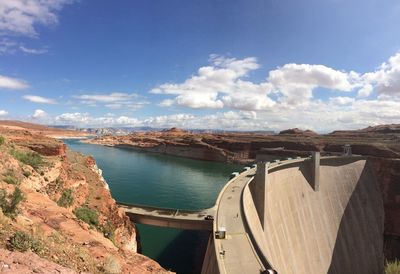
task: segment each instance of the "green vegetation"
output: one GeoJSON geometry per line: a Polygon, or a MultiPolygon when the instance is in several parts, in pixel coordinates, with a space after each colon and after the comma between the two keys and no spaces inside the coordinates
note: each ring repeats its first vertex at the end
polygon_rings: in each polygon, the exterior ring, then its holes
{"type": "Polygon", "coordinates": [[[43,159],[41,155],[35,152],[27,152],[19,151],[14,149],[11,151],[11,155],[16,159],[23,163],[31,166],[36,170],[38,170],[44,163],[43,159]]]}
{"type": "Polygon", "coordinates": [[[22,201],[24,200],[24,196],[21,190],[17,187],[16,187],[13,193],[13,194],[7,196],[7,194],[5,190],[4,189],[0,189],[0,206],[4,214],[5,215],[9,217],[14,218],[17,216],[18,212],[18,204],[22,201]]]}
{"type": "Polygon", "coordinates": [[[112,223],[108,220],[107,221],[107,222],[99,228],[105,237],[109,239],[114,243],[114,230],[115,230],[112,223]]]}
{"type": "Polygon", "coordinates": [[[68,189],[64,190],[60,198],[57,203],[59,206],[64,207],[70,207],[73,203],[74,199],[73,194],[73,190],[71,189],[68,189]]]}
{"type": "Polygon", "coordinates": [[[83,206],[78,208],[74,211],[74,212],[77,218],[89,224],[89,225],[97,227],[99,225],[98,216],[97,212],[87,206],[83,206]]]}
{"type": "Polygon", "coordinates": [[[40,241],[35,239],[31,236],[24,232],[18,231],[10,238],[9,243],[9,249],[18,251],[23,252],[30,250],[36,253],[39,253],[43,248],[43,247],[40,241]]]}
{"type": "Polygon", "coordinates": [[[385,274],[399,274],[400,272],[400,260],[396,260],[389,262],[388,260],[386,263],[385,270],[385,274]]]}
{"type": "Polygon", "coordinates": [[[26,178],[29,178],[31,174],[29,171],[25,170],[24,169],[23,174],[26,178]]]}
{"type": "Polygon", "coordinates": [[[12,170],[9,170],[4,173],[3,172],[3,177],[4,176],[6,177],[2,180],[8,184],[18,185],[19,183],[19,182],[18,178],[17,178],[12,170]]]}
{"type": "Polygon", "coordinates": [[[4,137],[0,135],[0,146],[2,146],[5,142],[5,138],[4,137]]]}

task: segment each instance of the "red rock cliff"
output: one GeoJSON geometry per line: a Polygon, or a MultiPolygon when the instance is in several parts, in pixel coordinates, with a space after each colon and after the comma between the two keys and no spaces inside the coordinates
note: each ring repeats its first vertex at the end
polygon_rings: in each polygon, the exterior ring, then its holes
{"type": "Polygon", "coordinates": [[[138,246],[136,229],[124,212],[118,208],[93,158],[71,151],[61,142],[44,136],[20,130],[0,128],[0,135],[6,139],[0,146],[0,268],[6,266],[12,272],[28,273],[39,270],[43,272],[61,270],[65,273],[85,272],[96,273],[168,273],[155,262],[148,258],[137,253],[138,246]],[[15,265],[9,262],[25,257],[25,252],[34,252],[35,256],[28,256],[34,261],[15,265]]]}

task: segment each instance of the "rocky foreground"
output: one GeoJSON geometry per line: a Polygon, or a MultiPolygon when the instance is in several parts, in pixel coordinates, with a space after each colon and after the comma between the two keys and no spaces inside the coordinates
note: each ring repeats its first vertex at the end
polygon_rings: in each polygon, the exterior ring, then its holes
{"type": "MultiPolygon", "coordinates": [[[[47,137],[44,133],[14,125],[0,126],[0,273],[11,273],[169,273],[152,260],[137,253],[139,246],[136,229],[122,210],[118,208],[93,158],[71,151],[60,141],[47,137]]],[[[63,132],[56,130],[58,134],[72,136],[72,132],[63,132]]]]}
{"type": "Polygon", "coordinates": [[[324,155],[336,155],[342,153],[344,145],[350,144],[353,153],[361,155],[370,156],[370,161],[376,173],[380,187],[385,208],[385,255],[387,259],[400,258],[400,125],[382,125],[353,131],[336,131],[329,134],[321,135],[309,130],[305,131],[297,129],[286,130],[275,135],[244,133],[213,134],[193,133],[175,128],[159,132],[140,132],[122,136],[113,136],[109,135],[87,140],[85,142],[109,146],[122,147],[143,151],[155,152],[190,158],[214,161],[246,163],[253,163],[258,156],[265,160],[272,160],[282,158],[300,156],[309,156],[311,151],[319,151],[324,155]]]}

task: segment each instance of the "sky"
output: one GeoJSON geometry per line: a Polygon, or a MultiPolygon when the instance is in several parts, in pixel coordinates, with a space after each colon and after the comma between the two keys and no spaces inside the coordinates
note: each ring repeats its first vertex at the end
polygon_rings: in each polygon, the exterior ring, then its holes
{"type": "Polygon", "coordinates": [[[147,126],[159,128],[177,127],[191,129],[272,130],[277,131],[295,127],[323,132],[339,129],[356,129],[381,124],[400,123],[400,2],[396,0],[351,0],[245,0],[118,0],[0,0],[0,119],[15,119],[50,125],[73,125],[79,127],[125,127],[147,126]]]}

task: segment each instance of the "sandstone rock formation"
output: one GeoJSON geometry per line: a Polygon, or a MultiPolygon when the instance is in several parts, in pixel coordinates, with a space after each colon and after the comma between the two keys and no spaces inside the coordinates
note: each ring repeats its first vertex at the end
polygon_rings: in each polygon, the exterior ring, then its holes
{"type": "Polygon", "coordinates": [[[71,151],[60,141],[21,128],[0,127],[0,135],[3,140],[0,145],[0,272],[11,273],[31,273],[39,270],[44,273],[168,273],[152,260],[138,253],[138,245],[136,228],[122,210],[118,208],[93,158],[71,151]]]}

